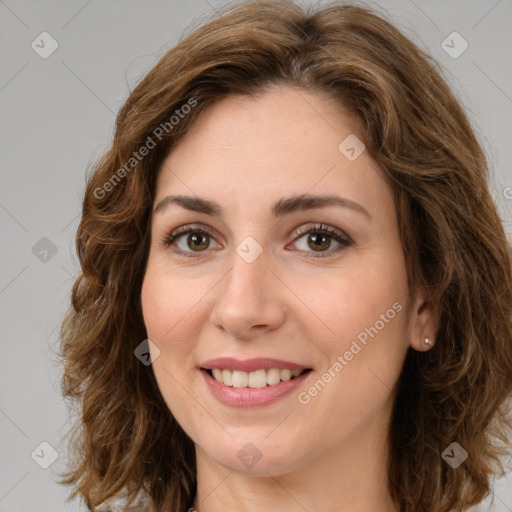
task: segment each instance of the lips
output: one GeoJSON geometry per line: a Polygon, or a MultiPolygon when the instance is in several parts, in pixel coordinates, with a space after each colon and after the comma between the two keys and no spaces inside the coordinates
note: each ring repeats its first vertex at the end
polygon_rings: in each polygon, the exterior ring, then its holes
{"type": "Polygon", "coordinates": [[[312,369],[306,365],[302,365],[294,362],[281,360],[270,358],[256,358],[244,360],[239,360],[235,358],[227,357],[222,357],[206,361],[199,366],[203,369],[208,370],[218,369],[223,370],[225,369],[233,371],[237,370],[247,372],[252,372],[263,369],[264,370],[268,370],[273,368],[285,370],[299,370],[312,369]]]}
{"type": "Polygon", "coordinates": [[[298,363],[270,358],[258,358],[243,360],[227,357],[223,357],[206,361],[199,367],[206,383],[214,397],[222,403],[232,407],[249,407],[269,405],[288,395],[308,377],[312,369],[298,363]]]}

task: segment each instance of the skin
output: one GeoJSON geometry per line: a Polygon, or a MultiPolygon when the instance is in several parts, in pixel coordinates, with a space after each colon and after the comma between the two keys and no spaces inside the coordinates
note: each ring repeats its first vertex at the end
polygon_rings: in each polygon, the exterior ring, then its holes
{"type": "Polygon", "coordinates": [[[376,163],[364,152],[354,161],[349,161],[337,147],[351,133],[364,140],[357,122],[322,94],[279,85],[258,97],[227,96],[210,106],[166,157],[158,174],[155,205],[168,194],[196,195],[218,202],[225,211],[223,219],[173,206],[152,216],[150,252],[143,283],[141,300],[148,337],[160,351],[158,358],[153,348],[153,370],[163,397],[176,419],[196,445],[198,487],[194,508],[200,512],[228,510],[261,511],[397,511],[387,489],[387,435],[395,386],[408,348],[428,350],[423,337],[435,340],[436,318],[419,293],[410,297],[392,192],[376,163]],[[313,369],[299,389],[273,404],[253,409],[224,406],[212,396],[198,367],[205,361],[222,355],[239,358],[270,357],[297,362],[313,369]],[[296,394],[309,389],[350,347],[356,336],[381,318],[397,302],[403,307],[307,404],[300,403],[296,394]],[[276,221],[270,209],[280,198],[302,193],[337,195],[358,202],[372,217],[337,206],[295,212],[276,221]],[[323,223],[349,236],[354,244],[343,248],[333,239],[316,253],[309,235],[293,235],[297,227],[323,223]],[[165,246],[163,240],[172,230],[192,223],[213,231],[198,251],[186,233],[174,246],[165,246]],[[236,252],[237,246],[249,235],[257,241],[264,252],[250,265],[236,252]],[[251,467],[246,467],[236,455],[247,442],[255,444],[262,458],[251,467]],[[180,249],[197,257],[179,254],[180,249]]]}

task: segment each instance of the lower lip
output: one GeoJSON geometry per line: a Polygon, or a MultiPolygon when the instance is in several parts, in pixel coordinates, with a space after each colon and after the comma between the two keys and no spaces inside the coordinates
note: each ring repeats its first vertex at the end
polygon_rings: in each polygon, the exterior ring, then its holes
{"type": "Polygon", "coordinates": [[[214,378],[206,371],[201,369],[200,371],[203,375],[206,382],[213,396],[220,402],[225,405],[233,407],[253,407],[270,405],[296,390],[312,372],[311,370],[291,380],[280,382],[280,383],[262,388],[238,388],[225,385],[214,378]]]}

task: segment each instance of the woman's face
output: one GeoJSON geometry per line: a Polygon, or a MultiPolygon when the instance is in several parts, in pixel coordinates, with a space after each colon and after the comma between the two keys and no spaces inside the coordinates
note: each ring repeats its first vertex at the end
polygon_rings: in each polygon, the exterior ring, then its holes
{"type": "Polygon", "coordinates": [[[153,359],[152,368],[167,406],[204,458],[233,470],[274,475],[311,466],[325,457],[355,451],[362,441],[384,441],[395,386],[413,332],[419,329],[414,307],[409,311],[406,267],[400,240],[392,192],[357,138],[363,139],[354,120],[337,110],[321,95],[278,86],[258,98],[228,96],[212,105],[170,152],[159,171],[151,230],[151,247],[142,289],[143,313],[153,359]],[[180,227],[180,231],[170,246],[163,242],[180,227]],[[292,200],[297,196],[315,196],[315,201],[292,200]],[[187,196],[178,201],[164,200],[169,196],[187,196]],[[323,202],[326,196],[338,198],[336,202],[323,202]],[[317,225],[320,233],[307,233],[317,225]],[[212,369],[221,382],[205,370],[212,369]]]}

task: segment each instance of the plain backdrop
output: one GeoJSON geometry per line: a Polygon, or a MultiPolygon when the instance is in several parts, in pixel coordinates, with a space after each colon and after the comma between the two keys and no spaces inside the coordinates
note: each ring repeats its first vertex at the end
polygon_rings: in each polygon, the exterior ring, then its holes
{"type": "MultiPolygon", "coordinates": [[[[73,243],[80,211],[86,172],[111,142],[116,112],[143,74],[191,27],[207,19],[224,2],[211,0],[164,1],[107,0],[0,0],[0,142],[1,152],[0,227],[1,231],[0,320],[2,356],[0,362],[0,512],[86,511],[86,507],[78,501],[65,502],[69,490],[55,483],[59,472],[63,470],[66,455],[63,437],[69,426],[67,409],[59,393],[61,370],[53,359],[60,322],[68,305],[71,286],[79,270],[73,243]]],[[[512,0],[397,0],[381,0],[365,4],[379,8],[401,29],[442,64],[445,76],[467,111],[490,160],[493,193],[508,234],[512,212],[512,144],[512,58],[512,0]]],[[[483,504],[481,511],[512,512],[512,476],[496,481],[494,505],[483,504]]]]}

